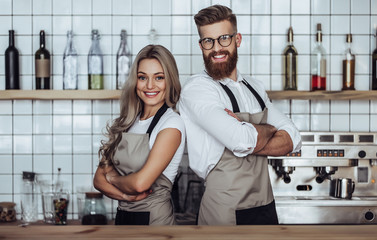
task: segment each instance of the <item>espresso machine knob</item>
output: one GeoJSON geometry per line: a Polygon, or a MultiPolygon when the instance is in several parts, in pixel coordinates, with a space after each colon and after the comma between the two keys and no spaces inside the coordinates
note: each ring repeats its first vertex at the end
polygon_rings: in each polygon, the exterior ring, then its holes
{"type": "Polygon", "coordinates": [[[360,150],[362,151],[359,151],[358,155],[360,158],[364,158],[366,156],[366,152],[364,150],[360,150]]]}
{"type": "Polygon", "coordinates": [[[369,221],[372,221],[374,218],[374,213],[370,211],[367,211],[365,214],[365,219],[369,221]]]}

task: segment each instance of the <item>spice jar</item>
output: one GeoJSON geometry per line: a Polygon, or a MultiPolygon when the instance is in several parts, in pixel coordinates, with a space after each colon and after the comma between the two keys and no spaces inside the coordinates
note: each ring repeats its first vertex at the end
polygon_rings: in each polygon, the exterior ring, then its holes
{"type": "Polygon", "coordinates": [[[15,206],[16,204],[12,202],[0,202],[0,222],[9,222],[16,221],[16,215],[15,206]]]}
{"type": "Polygon", "coordinates": [[[106,210],[103,199],[103,194],[99,192],[86,192],[85,195],[85,201],[83,213],[82,224],[85,225],[106,225],[107,223],[106,210]]]}

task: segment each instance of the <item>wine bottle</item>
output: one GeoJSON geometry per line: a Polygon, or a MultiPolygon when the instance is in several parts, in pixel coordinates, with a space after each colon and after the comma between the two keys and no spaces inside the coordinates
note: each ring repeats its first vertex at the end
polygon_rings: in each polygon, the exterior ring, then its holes
{"type": "Polygon", "coordinates": [[[311,89],[312,91],[319,90],[326,90],[326,54],[325,50],[322,45],[322,31],[321,24],[317,24],[316,45],[314,49],[313,50],[311,57],[311,89]]]}
{"type": "Polygon", "coordinates": [[[376,34],[374,35],[376,40],[376,47],[373,52],[372,55],[372,90],[377,90],[377,28],[376,30],[376,34]]]}
{"type": "Polygon", "coordinates": [[[285,77],[285,81],[284,90],[297,90],[297,75],[296,77],[297,69],[297,63],[296,65],[297,59],[297,51],[293,44],[293,30],[291,26],[288,31],[288,44],[284,51],[284,63],[285,77]]]}
{"type": "Polygon", "coordinates": [[[116,75],[117,83],[116,81],[117,87],[117,89],[121,89],[123,85],[126,81],[129,74],[130,69],[131,65],[131,55],[127,45],[127,34],[126,30],[121,30],[121,40],[119,48],[117,52],[116,75]]]}
{"type": "Polygon", "coordinates": [[[9,30],[9,47],[6,49],[5,54],[5,75],[6,85],[5,89],[20,89],[19,78],[19,53],[14,43],[14,30],[9,30]]]}
{"type": "Polygon", "coordinates": [[[88,89],[104,89],[103,63],[103,57],[99,42],[100,36],[98,32],[99,31],[95,29],[93,30],[92,31],[92,43],[89,51],[88,58],[88,89]]]}
{"type": "Polygon", "coordinates": [[[73,35],[72,31],[68,31],[67,34],[67,44],[64,52],[63,59],[63,89],[78,89],[78,56],[76,50],[73,45],[73,35]]]}
{"type": "Polygon", "coordinates": [[[352,34],[347,34],[346,39],[347,45],[347,49],[344,57],[342,66],[343,74],[343,85],[342,90],[355,90],[354,84],[355,66],[355,56],[352,52],[351,48],[352,40],[352,34]]]}
{"type": "Polygon", "coordinates": [[[35,56],[35,67],[36,85],[36,89],[50,89],[50,55],[49,51],[45,48],[45,33],[42,29],[40,32],[40,48],[36,51],[35,56]]]}

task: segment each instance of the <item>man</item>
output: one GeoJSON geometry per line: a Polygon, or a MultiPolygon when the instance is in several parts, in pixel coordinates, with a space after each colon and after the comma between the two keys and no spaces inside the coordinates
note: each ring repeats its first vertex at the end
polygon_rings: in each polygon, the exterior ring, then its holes
{"type": "Polygon", "coordinates": [[[299,132],[290,119],[276,109],[270,101],[262,83],[253,78],[247,78],[239,73],[236,68],[238,56],[237,49],[240,45],[242,40],[241,34],[237,32],[237,24],[236,17],[228,7],[215,5],[201,10],[194,17],[200,37],[199,44],[202,52],[206,70],[191,77],[183,88],[179,105],[179,110],[186,126],[189,161],[190,166],[196,174],[205,180],[206,187],[202,200],[198,217],[198,224],[203,225],[277,224],[278,222],[272,189],[269,177],[267,155],[280,156],[300,149],[301,141],[299,132]]]}

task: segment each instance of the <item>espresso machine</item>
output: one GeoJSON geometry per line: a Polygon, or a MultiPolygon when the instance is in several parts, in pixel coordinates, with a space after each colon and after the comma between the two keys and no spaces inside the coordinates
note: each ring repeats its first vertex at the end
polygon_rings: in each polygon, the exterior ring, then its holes
{"type": "Polygon", "coordinates": [[[269,172],[274,194],[278,216],[280,224],[377,224],[377,133],[333,132],[301,132],[302,142],[301,151],[278,157],[269,157],[269,172]]]}

